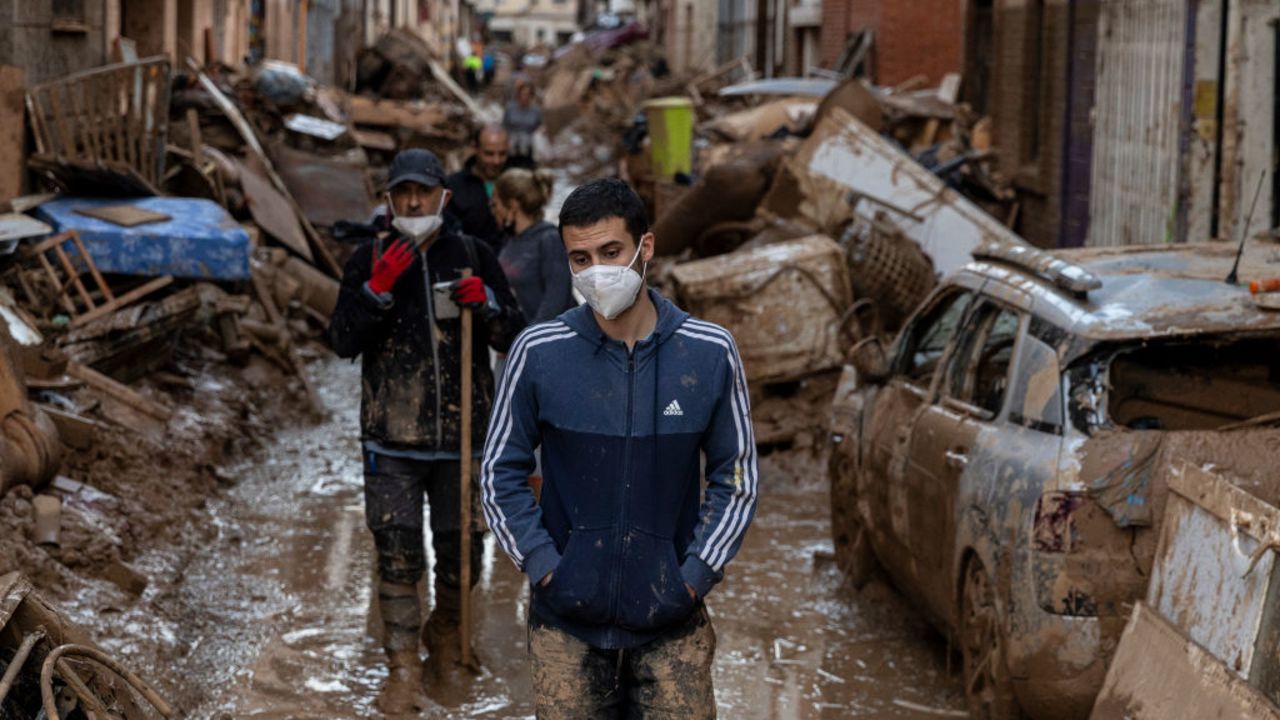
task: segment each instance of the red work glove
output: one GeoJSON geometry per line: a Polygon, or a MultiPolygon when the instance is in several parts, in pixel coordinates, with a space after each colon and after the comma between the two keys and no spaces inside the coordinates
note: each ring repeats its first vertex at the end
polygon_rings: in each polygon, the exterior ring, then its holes
{"type": "Polygon", "coordinates": [[[482,278],[472,276],[455,281],[451,285],[451,298],[460,306],[476,310],[482,309],[487,303],[487,294],[482,278]]]}
{"type": "Polygon", "coordinates": [[[389,292],[402,274],[413,261],[414,254],[408,243],[402,240],[398,240],[392,244],[374,264],[371,276],[368,282],[370,290],[377,294],[389,292]]]}

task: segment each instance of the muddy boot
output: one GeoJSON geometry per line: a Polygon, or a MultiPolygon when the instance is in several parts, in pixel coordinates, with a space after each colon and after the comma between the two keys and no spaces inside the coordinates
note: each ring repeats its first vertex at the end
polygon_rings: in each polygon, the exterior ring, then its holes
{"type": "Polygon", "coordinates": [[[380,581],[378,587],[379,604],[383,622],[383,642],[388,657],[389,673],[376,701],[377,708],[387,715],[414,713],[426,707],[426,700],[421,693],[423,668],[417,645],[420,613],[416,586],[380,581]]]}
{"type": "Polygon", "coordinates": [[[421,660],[416,650],[396,652],[389,656],[389,673],[375,702],[377,708],[387,716],[413,714],[426,708],[428,703],[422,692],[422,681],[423,669],[421,660]]]}
{"type": "MultiPolygon", "coordinates": [[[[435,697],[453,690],[465,690],[471,679],[471,672],[461,664],[460,607],[460,588],[436,584],[436,606],[422,630],[422,641],[429,654],[425,667],[425,677],[431,696],[435,697]]],[[[477,668],[479,663],[473,648],[473,663],[477,668]]]]}

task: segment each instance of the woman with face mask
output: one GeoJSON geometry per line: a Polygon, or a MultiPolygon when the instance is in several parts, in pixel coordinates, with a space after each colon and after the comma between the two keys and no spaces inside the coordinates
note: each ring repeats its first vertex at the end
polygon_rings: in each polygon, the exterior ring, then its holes
{"type": "Polygon", "coordinates": [[[544,170],[511,169],[504,172],[495,183],[492,205],[495,218],[508,237],[499,256],[502,267],[530,324],[551,320],[575,305],[572,295],[572,279],[565,250],[556,227],[542,218],[554,187],[554,175],[544,170]]]}

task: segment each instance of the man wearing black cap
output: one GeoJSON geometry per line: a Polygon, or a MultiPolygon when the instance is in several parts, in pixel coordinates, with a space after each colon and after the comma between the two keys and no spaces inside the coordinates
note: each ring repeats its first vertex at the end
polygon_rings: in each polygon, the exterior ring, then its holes
{"type": "MultiPolygon", "coordinates": [[[[486,346],[505,353],[525,322],[496,257],[487,245],[463,234],[442,212],[450,199],[439,160],[430,151],[416,149],[399,152],[391,166],[386,196],[391,230],[359,247],[346,265],[339,299],[328,330],[331,343],[340,358],[362,357],[361,428],[364,454],[366,519],[378,550],[379,600],[391,673],[377,701],[384,713],[413,712],[427,704],[422,692],[423,667],[418,647],[420,633],[432,670],[445,670],[457,661],[461,557],[460,485],[460,448],[461,368],[461,327],[458,306],[471,308],[477,315],[473,333],[472,446],[479,458],[495,388],[486,346]],[[424,493],[429,502],[435,559],[435,608],[425,626],[421,621],[416,585],[425,571],[423,516],[424,493]],[[473,276],[463,277],[463,268],[472,268],[473,276]]],[[[472,579],[479,577],[480,536],[472,527],[472,579]]]]}

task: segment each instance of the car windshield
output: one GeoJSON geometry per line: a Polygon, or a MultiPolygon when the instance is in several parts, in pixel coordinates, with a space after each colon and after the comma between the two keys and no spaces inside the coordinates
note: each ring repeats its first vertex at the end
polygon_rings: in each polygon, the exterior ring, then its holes
{"type": "Polygon", "coordinates": [[[1229,428],[1250,421],[1266,423],[1266,416],[1280,412],[1280,335],[1260,337],[1209,337],[1191,341],[1146,343],[1100,349],[1071,368],[1071,413],[1076,426],[1086,430],[1098,427],[1119,427],[1137,430],[1208,430],[1229,428]]]}

